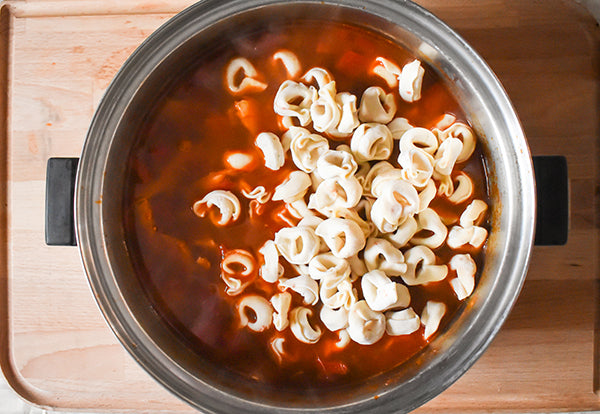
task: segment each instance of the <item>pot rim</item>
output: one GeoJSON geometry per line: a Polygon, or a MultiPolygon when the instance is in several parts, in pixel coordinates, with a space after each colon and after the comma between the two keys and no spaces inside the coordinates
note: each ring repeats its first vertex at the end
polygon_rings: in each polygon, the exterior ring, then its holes
{"type": "Polygon", "coordinates": [[[496,335],[515,302],[524,281],[533,244],[535,221],[535,186],[530,152],[517,116],[503,87],[486,63],[462,38],[430,12],[409,1],[362,0],[291,0],[206,0],[191,6],[168,21],[147,39],[128,59],[112,81],[95,113],[87,135],[77,173],[75,204],[76,234],[81,257],[93,293],[105,319],[121,343],[140,365],[159,382],[176,395],[196,408],[213,412],[232,410],[239,412],[303,412],[307,411],[348,412],[354,410],[377,412],[386,409],[409,411],[431,399],[456,381],[481,355],[496,335]],[[509,224],[505,239],[516,243],[503,243],[506,250],[497,267],[505,277],[496,279],[489,289],[495,292],[494,301],[485,303],[464,329],[461,336],[448,347],[438,338],[429,345],[444,352],[410,380],[380,393],[376,400],[369,398],[336,407],[295,407],[287,408],[249,401],[233,396],[206,382],[190,376],[180,365],[160,349],[151,336],[138,325],[118,285],[108,252],[103,217],[103,203],[98,203],[104,193],[105,174],[108,170],[107,154],[126,109],[151,72],[192,33],[205,28],[227,17],[260,7],[268,7],[287,3],[316,5],[325,4],[366,11],[393,22],[412,21],[411,31],[425,42],[443,50],[460,69],[464,82],[482,84],[488,89],[481,91],[490,97],[502,115],[502,121],[511,133],[506,139],[495,138],[496,144],[506,152],[507,164],[514,164],[515,170],[507,179],[515,191],[502,206],[502,215],[509,224]],[[402,399],[402,405],[398,406],[399,393],[410,396],[402,399]],[[435,387],[427,386],[435,378],[435,387]],[[506,282],[501,289],[497,285],[506,282]]]}

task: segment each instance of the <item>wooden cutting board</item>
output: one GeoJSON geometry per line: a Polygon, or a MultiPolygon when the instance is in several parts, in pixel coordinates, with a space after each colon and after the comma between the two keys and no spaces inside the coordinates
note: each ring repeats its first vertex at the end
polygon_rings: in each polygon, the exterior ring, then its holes
{"type": "MultiPolygon", "coordinates": [[[[16,1],[3,2],[0,17],[0,263],[0,365],[11,386],[25,399],[44,408],[60,410],[72,409],[120,413],[134,410],[152,413],[193,411],[154,382],[120,346],[100,314],[86,281],[76,247],[48,247],[44,243],[45,165],[50,156],[78,156],[96,105],[114,73],[134,49],[161,24],[193,1],[109,0],[16,1]]],[[[600,99],[600,30],[592,17],[575,2],[555,0],[539,1],[499,0],[418,0],[453,27],[486,59],[505,86],[521,118],[534,155],[565,155],[569,165],[571,195],[571,224],[568,244],[560,247],[535,247],[524,289],[509,318],[487,352],[458,382],[418,411],[423,412],[530,412],[600,410],[599,385],[600,371],[598,230],[600,99]]]]}

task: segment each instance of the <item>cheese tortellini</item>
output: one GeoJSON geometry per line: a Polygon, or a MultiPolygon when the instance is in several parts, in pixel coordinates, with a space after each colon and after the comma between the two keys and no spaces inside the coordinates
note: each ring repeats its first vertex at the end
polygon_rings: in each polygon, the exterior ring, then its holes
{"type": "Polygon", "coordinates": [[[210,208],[214,206],[218,208],[221,217],[217,219],[211,217],[211,220],[217,225],[224,226],[236,221],[240,217],[241,211],[241,206],[239,200],[232,192],[224,190],[214,190],[195,203],[193,206],[193,210],[196,215],[200,217],[204,217],[210,208]]]}
{"type": "Polygon", "coordinates": [[[309,208],[313,208],[326,215],[330,212],[334,212],[343,209],[351,208],[356,206],[362,197],[362,187],[355,177],[344,178],[340,177],[333,177],[325,180],[319,184],[315,193],[310,196],[309,208]]]}
{"type": "Polygon", "coordinates": [[[226,81],[229,91],[234,94],[238,94],[263,91],[268,85],[258,80],[258,72],[249,60],[239,57],[234,59],[228,64],[226,72],[226,81]],[[240,74],[242,74],[241,81],[237,80],[240,74]]]}
{"type": "Polygon", "coordinates": [[[272,170],[279,170],[283,165],[285,161],[283,148],[280,139],[275,134],[267,132],[263,132],[256,137],[255,144],[261,150],[264,155],[265,163],[266,167],[272,170]]]}
{"type": "Polygon", "coordinates": [[[480,248],[485,243],[488,234],[486,229],[477,225],[483,218],[487,209],[487,204],[481,200],[473,200],[465,209],[461,215],[459,225],[453,226],[450,230],[447,243],[450,248],[457,249],[466,245],[470,245],[476,248],[480,248]]]}
{"type": "Polygon", "coordinates": [[[341,258],[348,258],[357,254],[365,246],[366,240],[364,234],[358,225],[351,220],[333,217],[325,220],[316,228],[315,232],[325,243],[329,248],[334,256],[341,258]]]}
{"type": "Polygon", "coordinates": [[[410,302],[410,295],[407,287],[402,284],[394,282],[383,272],[379,270],[372,270],[361,277],[361,285],[364,297],[367,303],[372,310],[379,311],[384,311],[393,308],[405,308],[410,302]]]}
{"type": "Polygon", "coordinates": [[[409,308],[398,311],[390,311],[385,313],[386,319],[386,332],[390,335],[394,336],[403,335],[408,335],[418,330],[421,324],[420,318],[414,311],[412,308],[409,308]]]}
{"type": "Polygon", "coordinates": [[[402,99],[408,102],[413,102],[419,100],[421,97],[421,90],[424,73],[424,70],[418,60],[414,60],[403,67],[399,80],[399,91],[402,99]]]}
{"type": "Polygon", "coordinates": [[[386,318],[382,312],[375,311],[370,308],[365,300],[361,300],[354,304],[349,311],[348,320],[348,332],[352,340],[362,345],[369,345],[379,341],[385,332],[386,324],[386,318]]]}
{"type": "Polygon", "coordinates": [[[317,90],[313,87],[308,87],[301,83],[288,80],[281,84],[276,95],[274,103],[274,109],[276,113],[282,116],[294,117],[299,121],[300,125],[305,126],[309,124],[311,119],[310,110],[311,105],[317,98],[317,90]]]}
{"type": "Polygon", "coordinates": [[[337,177],[348,179],[354,176],[358,168],[357,163],[351,153],[339,150],[328,150],[321,155],[317,161],[317,172],[319,176],[325,180],[325,179],[337,177]]]}
{"type": "Polygon", "coordinates": [[[313,279],[318,280],[329,278],[341,279],[350,275],[351,270],[350,263],[345,259],[337,257],[328,251],[327,253],[323,253],[316,256],[309,262],[309,266],[308,268],[309,274],[313,279]]]}
{"type": "Polygon", "coordinates": [[[434,252],[426,246],[419,245],[411,248],[405,252],[405,258],[407,265],[407,271],[402,276],[403,281],[410,286],[426,284],[443,280],[447,276],[448,270],[447,266],[443,264],[439,265],[436,264],[436,258],[434,252]]]}
{"type": "Polygon", "coordinates": [[[226,253],[223,258],[221,264],[221,279],[226,283],[226,293],[231,296],[239,295],[254,279],[256,274],[256,263],[252,254],[245,250],[241,249],[236,249],[226,253]]]}
{"type": "Polygon", "coordinates": [[[396,106],[394,96],[392,93],[386,94],[382,88],[378,87],[368,87],[363,93],[358,114],[360,121],[367,123],[372,122],[384,124],[391,122],[394,117],[396,110],[396,106]]]}
{"type": "Polygon", "coordinates": [[[320,239],[317,237],[320,224],[316,231],[309,227],[302,226],[300,227],[287,227],[283,228],[276,233],[274,240],[278,250],[281,254],[289,263],[296,264],[308,264],[313,257],[319,252],[320,244],[320,239]]]}
{"type": "Polygon", "coordinates": [[[373,222],[379,231],[383,233],[390,233],[394,231],[406,220],[417,212],[419,207],[419,199],[417,191],[410,183],[400,180],[388,181],[382,185],[381,194],[372,205],[370,215],[373,222]]]}
{"type": "Polygon", "coordinates": [[[350,144],[351,150],[357,161],[358,162],[364,162],[374,160],[383,160],[389,158],[392,152],[393,140],[390,130],[385,125],[377,123],[366,123],[360,125],[354,132],[350,144]]]}
{"type": "Polygon", "coordinates": [[[263,263],[260,268],[259,271],[260,276],[267,282],[272,283],[276,282],[283,274],[284,270],[282,265],[279,262],[279,253],[275,244],[272,240],[267,240],[259,250],[259,252],[263,257],[263,263]]]}
{"type": "Polygon", "coordinates": [[[393,246],[388,240],[375,238],[368,238],[364,253],[364,260],[368,270],[371,271],[379,269],[389,276],[399,276],[407,272],[407,266],[404,260],[404,257],[401,251],[393,246]]]}
{"type": "Polygon", "coordinates": [[[457,275],[457,278],[451,280],[450,282],[459,300],[461,300],[467,297],[473,292],[475,283],[476,264],[469,254],[458,254],[452,257],[448,265],[450,269],[455,271],[457,275]]]}
{"type": "Polygon", "coordinates": [[[281,61],[287,72],[291,78],[295,78],[300,74],[301,70],[301,64],[297,56],[292,52],[288,50],[279,50],[273,55],[273,59],[281,61]]]}
{"type": "Polygon", "coordinates": [[[323,333],[319,326],[313,326],[309,318],[313,313],[312,309],[305,307],[296,307],[290,313],[290,319],[289,321],[292,333],[299,341],[310,344],[317,343],[323,333]]]}
{"type": "Polygon", "coordinates": [[[336,102],[340,108],[341,111],[339,123],[334,129],[329,129],[327,133],[335,137],[346,137],[354,131],[360,124],[358,117],[358,112],[356,104],[357,100],[357,97],[347,92],[341,92],[336,95],[336,102]]]}
{"type": "Polygon", "coordinates": [[[324,306],[333,309],[338,309],[342,307],[349,309],[357,300],[356,291],[353,286],[349,276],[341,277],[334,277],[331,276],[323,278],[320,282],[320,297],[324,306]]]}
{"type": "MultiPolygon", "coordinates": [[[[245,147],[225,156],[225,172],[215,174],[215,183],[224,183],[193,204],[192,211],[201,218],[207,215],[216,226],[243,225],[261,215],[273,217],[274,224],[263,227],[273,235],[254,251],[243,249],[224,250],[220,267],[226,295],[240,297],[236,304],[240,326],[256,332],[275,331],[269,342],[279,364],[287,356],[281,332],[289,329],[297,340],[310,345],[326,339],[335,353],[352,341],[365,346],[381,340],[384,336],[417,335],[428,341],[440,328],[443,317],[452,309],[439,298],[438,287],[446,286],[460,302],[474,293],[478,272],[475,254],[481,250],[487,239],[487,206],[464,165],[474,152],[477,138],[471,128],[452,114],[435,114],[430,128],[419,126],[402,109],[421,98],[424,69],[419,61],[397,62],[379,56],[370,68],[370,75],[379,85],[369,86],[359,95],[339,90],[333,73],[321,67],[310,68],[301,76],[302,64],[293,52],[283,49],[271,56],[279,76],[288,76],[276,89],[273,105],[280,131],[254,133],[254,145],[260,152],[255,155],[245,147]],[[234,180],[264,166],[277,184],[268,184],[247,175],[237,193],[234,180]],[[413,295],[430,295],[420,299],[413,301],[413,295]],[[335,343],[324,330],[335,333],[335,343]],[[244,196],[241,203],[234,192],[244,196]],[[265,162],[257,162],[261,152],[265,162]]],[[[265,77],[245,58],[235,58],[226,67],[226,87],[233,96],[265,92],[265,77]]],[[[249,240],[260,237],[259,233],[243,235],[249,240]]]]}
{"type": "Polygon", "coordinates": [[[258,295],[248,295],[241,299],[238,305],[238,309],[240,320],[242,326],[247,326],[254,331],[261,332],[270,327],[273,319],[273,311],[271,305],[268,300],[258,295]],[[254,321],[251,321],[247,314],[249,309],[253,311],[254,315],[254,321]]]}
{"type": "Polygon", "coordinates": [[[327,306],[323,306],[320,312],[320,318],[323,323],[327,329],[333,332],[338,331],[344,329],[348,326],[348,316],[349,312],[346,308],[342,307],[337,309],[333,309],[327,306]]]}
{"type": "Polygon", "coordinates": [[[288,292],[284,292],[273,295],[270,300],[272,306],[274,310],[272,317],[272,321],[275,327],[279,331],[285,330],[289,324],[288,313],[291,305],[292,295],[288,292]]]}
{"type": "Polygon", "coordinates": [[[288,288],[300,294],[303,298],[303,303],[307,305],[314,305],[317,303],[319,296],[318,290],[318,286],[317,282],[304,273],[298,276],[287,280],[280,281],[280,286],[284,288],[288,288]]]}
{"type": "Polygon", "coordinates": [[[401,72],[400,68],[393,62],[383,57],[379,57],[375,59],[375,63],[372,70],[374,74],[384,79],[389,87],[393,88],[398,86],[398,77],[400,76],[401,72]]]}
{"type": "Polygon", "coordinates": [[[427,301],[421,317],[421,322],[424,327],[424,337],[429,338],[432,334],[436,332],[442,319],[446,312],[446,306],[444,303],[433,301],[427,301]]]}
{"type": "Polygon", "coordinates": [[[334,128],[338,125],[342,114],[336,98],[337,93],[334,81],[331,81],[319,89],[318,94],[318,99],[311,104],[310,112],[312,119],[314,129],[319,132],[325,132],[334,128]]]}
{"type": "Polygon", "coordinates": [[[282,200],[288,203],[292,203],[292,202],[303,198],[312,183],[309,175],[301,171],[293,171],[284,182],[277,186],[271,200],[277,201],[282,200]]]}

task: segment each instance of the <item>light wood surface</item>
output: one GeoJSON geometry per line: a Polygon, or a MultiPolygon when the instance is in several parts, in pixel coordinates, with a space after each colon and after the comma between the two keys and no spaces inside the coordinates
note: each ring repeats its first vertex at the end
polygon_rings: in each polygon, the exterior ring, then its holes
{"type": "MultiPolygon", "coordinates": [[[[44,246],[45,165],[52,156],[78,156],[95,107],[107,85],[127,56],[156,28],[192,1],[93,0],[14,1],[3,4],[0,26],[0,206],[0,253],[0,364],[13,389],[36,405],[59,410],[72,409],[121,413],[129,411],[160,412],[188,412],[193,411],[154,382],[119,345],[98,310],[85,278],[76,248],[44,246]]],[[[534,155],[560,154],[567,157],[571,189],[571,229],[566,247],[535,247],[524,289],[506,324],[483,357],[449,389],[417,411],[424,412],[512,412],[600,410],[599,386],[598,293],[598,230],[600,99],[600,31],[594,20],[574,2],[557,0],[537,1],[500,0],[468,1],[423,0],[419,2],[451,25],[484,57],[503,83],[520,116],[534,155]]]]}

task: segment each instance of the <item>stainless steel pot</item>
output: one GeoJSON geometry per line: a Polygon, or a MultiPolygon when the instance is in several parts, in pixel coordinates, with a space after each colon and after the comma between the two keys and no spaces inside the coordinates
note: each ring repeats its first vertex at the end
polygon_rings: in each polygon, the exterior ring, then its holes
{"type": "Polygon", "coordinates": [[[490,69],[465,41],[429,12],[408,1],[364,0],[229,0],[205,0],[180,13],[159,29],[135,51],[115,77],[98,108],[88,133],[77,173],[75,215],[77,239],[90,284],[104,316],[123,345],[150,375],[179,397],[203,411],[230,413],[263,412],[409,412],[440,393],[461,376],[482,354],[502,325],[517,297],[525,277],[534,237],[536,195],[531,157],[520,123],[504,90],[490,69]],[[126,249],[121,221],[124,172],[132,137],[156,91],[174,69],[184,67],[194,54],[203,53],[231,27],[267,15],[277,18],[303,17],[337,19],[379,32],[405,47],[436,70],[454,93],[480,137],[487,163],[492,203],[490,235],[484,269],[475,292],[445,331],[420,353],[402,366],[353,386],[322,395],[297,395],[265,389],[261,385],[230,377],[219,368],[191,355],[158,317],[140,289],[126,249]]]}

